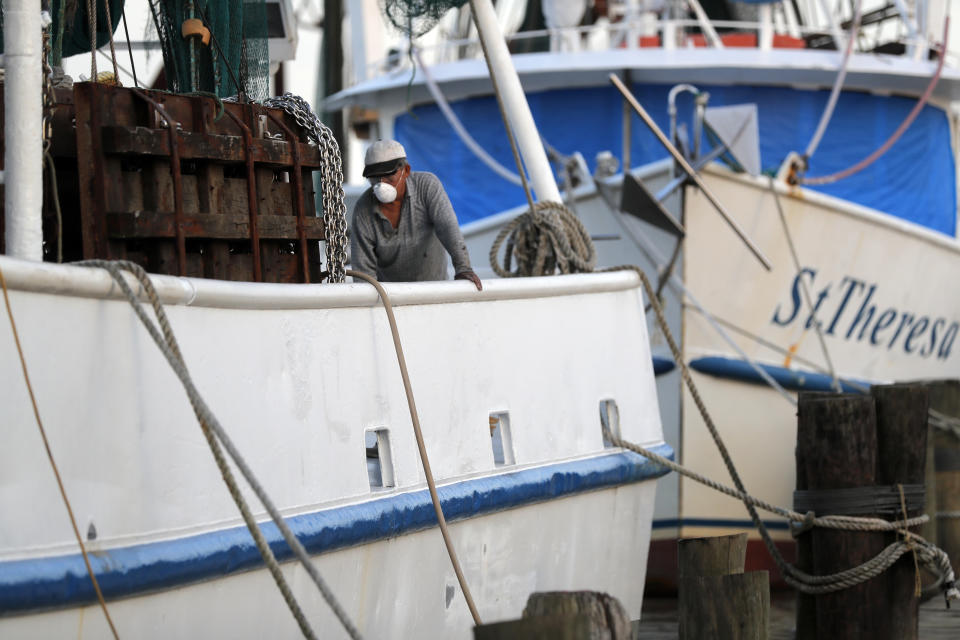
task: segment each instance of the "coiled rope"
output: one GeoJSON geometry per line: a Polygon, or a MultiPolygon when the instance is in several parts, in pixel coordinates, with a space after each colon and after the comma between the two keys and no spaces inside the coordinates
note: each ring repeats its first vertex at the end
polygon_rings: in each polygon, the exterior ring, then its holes
{"type": "Polygon", "coordinates": [[[141,266],[128,261],[89,260],[75,263],[79,266],[102,268],[110,274],[183,385],[201,428],[228,489],[244,520],[266,565],[305,637],[310,638],[316,637],[280,570],[279,564],[265,539],[244,498],[223,454],[225,450],[265,508],[285,540],[351,638],[358,640],[362,637],[339,604],[313,564],[303,546],[289,528],[282,516],[194,385],[162,305],[150,279],[141,266]],[[160,329],[148,317],[142,305],[123,275],[123,270],[131,273],[140,284],[156,316],[160,329]]]}
{"type": "Polygon", "coordinates": [[[20,341],[10,302],[6,280],[0,267],[0,284],[2,288],[5,305],[10,323],[15,344],[21,365],[24,379],[39,432],[49,461],[53,472],[76,539],[82,555],[86,569],[98,601],[114,639],[119,639],[118,633],[110,615],[97,579],[91,565],[87,551],[79,531],[74,514],[48,440],[39,411],[28,372],[26,361],[20,341]]]}
{"type": "Polygon", "coordinates": [[[499,277],[519,277],[549,275],[558,270],[563,274],[593,271],[596,261],[596,251],[589,234],[578,217],[563,204],[541,201],[503,227],[492,244],[489,256],[492,269],[499,277]],[[498,255],[505,240],[506,244],[502,267],[499,262],[498,255]],[[516,270],[511,264],[516,260],[516,270]]]}
{"type": "Polygon", "coordinates": [[[453,568],[467,604],[476,625],[480,626],[482,622],[463,573],[444,517],[426,450],[410,381],[391,301],[382,286],[377,280],[362,272],[347,270],[346,275],[361,279],[369,283],[377,290],[387,315],[395,348],[416,440],[429,491],[443,540],[453,568]]]}

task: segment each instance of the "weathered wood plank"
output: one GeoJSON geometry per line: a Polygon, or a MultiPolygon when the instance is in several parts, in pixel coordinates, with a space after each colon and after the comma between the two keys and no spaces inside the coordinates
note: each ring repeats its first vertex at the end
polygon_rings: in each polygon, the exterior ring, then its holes
{"type": "MultiPolygon", "coordinates": [[[[108,231],[111,238],[137,239],[156,238],[175,238],[175,222],[170,214],[153,212],[120,212],[107,214],[108,231]]],[[[236,214],[194,214],[186,217],[184,224],[185,237],[226,240],[249,239],[249,216],[236,214]]],[[[280,216],[262,215],[257,218],[261,239],[297,240],[297,219],[292,216],[280,216]]],[[[322,218],[311,217],[306,220],[305,229],[309,240],[324,240],[324,227],[322,218]]]]}
{"type": "MultiPolygon", "coordinates": [[[[101,131],[103,153],[114,155],[129,155],[170,156],[169,134],[165,128],[104,126],[101,131]]],[[[179,131],[179,156],[186,160],[196,159],[229,163],[244,163],[244,145],[242,136],[203,133],[191,131],[179,131]]],[[[284,140],[266,139],[254,139],[254,161],[259,164],[282,166],[293,165],[290,143],[284,140]]],[[[301,162],[304,167],[320,167],[322,163],[319,148],[298,141],[301,155],[301,162]]]]}

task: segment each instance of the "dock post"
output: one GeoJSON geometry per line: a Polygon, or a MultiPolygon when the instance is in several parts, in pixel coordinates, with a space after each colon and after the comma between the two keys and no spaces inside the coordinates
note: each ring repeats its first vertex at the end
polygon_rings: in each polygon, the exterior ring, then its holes
{"type": "MultiPolygon", "coordinates": [[[[927,444],[929,393],[925,385],[912,384],[874,385],[870,393],[876,399],[878,452],[877,465],[877,484],[883,486],[920,486],[924,485],[927,444]]],[[[884,592],[883,600],[875,604],[870,614],[883,621],[885,630],[879,638],[902,639],[917,639],[919,626],[919,567],[911,553],[900,558],[892,567],[875,579],[884,592]]],[[[920,516],[924,508],[918,504],[911,508],[904,497],[899,516],[885,516],[890,519],[902,518],[906,509],[906,517],[920,516]]],[[[895,541],[897,534],[889,533],[883,535],[885,546],[895,541]]],[[[920,534],[919,526],[912,531],[920,534]]]]}
{"type": "Polygon", "coordinates": [[[608,638],[612,640],[629,640],[632,636],[631,623],[627,612],[616,598],[604,593],[589,591],[570,592],[539,592],[530,594],[521,619],[479,625],[474,628],[474,640],[581,640],[585,638],[608,638]]]}
{"type": "MultiPolygon", "coordinates": [[[[811,511],[819,515],[876,516],[891,520],[918,515],[922,509],[917,496],[923,492],[927,444],[928,389],[923,384],[874,385],[869,395],[800,394],[798,409],[797,472],[796,510],[811,511]],[[831,490],[865,489],[858,494],[831,490]],[[878,487],[871,495],[869,487],[878,487]]],[[[816,596],[799,595],[797,609],[797,639],[836,638],[916,639],[918,632],[918,596],[916,592],[919,571],[912,554],[906,554],[886,572],[857,586],[816,596]]],[[[852,568],[877,555],[897,538],[895,533],[841,531],[816,529],[800,534],[797,544],[798,568],[813,575],[826,575],[852,568]]]]}
{"type": "Polygon", "coordinates": [[[764,640],[769,637],[769,576],[767,571],[744,572],[747,541],[747,534],[679,540],[679,640],[710,638],[718,640],[764,640]]]}
{"type": "MultiPolygon", "coordinates": [[[[948,433],[936,432],[934,439],[935,453],[936,499],[936,512],[928,510],[932,517],[936,513],[937,544],[950,556],[955,573],[960,571],[960,439],[948,433]]],[[[930,408],[952,418],[960,418],[960,380],[948,380],[932,381],[927,383],[930,395],[930,408]]]]}
{"type": "MultiPolygon", "coordinates": [[[[859,487],[875,485],[877,450],[875,401],[870,395],[848,395],[800,392],[799,396],[796,459],[796,484],[798,491],[813,491],[859,487]]],[[[815,597],[799,593],[797,604],[797,640],[861,638],[878,638],[883,630],[877,629],[870,619],[860,620],[860,613],[882,604],[872,580],[852,588],[815,597]]],[[[876,555],[884,547],[881,535],[814,528],[797,537],[797,567],[808,574],[825,575],[860,564],[876,555]]],[[[814,508],[821,516],[828,514],[814,508]]]]}

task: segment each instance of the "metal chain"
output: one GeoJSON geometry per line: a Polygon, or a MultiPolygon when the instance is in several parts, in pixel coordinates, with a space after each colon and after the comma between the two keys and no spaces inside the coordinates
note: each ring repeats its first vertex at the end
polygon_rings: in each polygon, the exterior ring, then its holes
{"type": "Polygon", "coordinates": [[[280,96],[267,99],[263,104],[269,107],[279,108],[294,118],[297,123],[319,147],[322,161],[321,176],[321,192],[326,240],[326,249],[327,269],[329,282],[341,283],[345,281],[345,269],[347,236],[346,213],[344,199],[342,162],[340,149],[330,128],[323,124],[311,109],[309,104],[301,97],[288,92],[280,96]]]}

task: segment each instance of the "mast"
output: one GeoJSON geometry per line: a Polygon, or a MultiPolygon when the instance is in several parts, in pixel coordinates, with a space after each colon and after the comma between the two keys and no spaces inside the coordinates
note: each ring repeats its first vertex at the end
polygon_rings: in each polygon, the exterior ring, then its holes
{"type": "Polygon", "coordinates": [[[538,201],[562,202],[553,174],[517,74],[512,62],[492,4],[490,0],[470,0],[479,36],[487,54],[491,71],[501,92],[505,111],[516,136],[520,152],[538,201]]]}
{"type": "Polygon", "coordinates": [[[6,253],[11,256],[38,261],[43,259],[42,210],[42,148],[43,142],[42,119],[42,85],[43,75],[41,63],[42,36],[40,0],[6,0],[4,15],[5,69],[4,106],[5,120],[4,183],[5,231],[6,253]]]}

